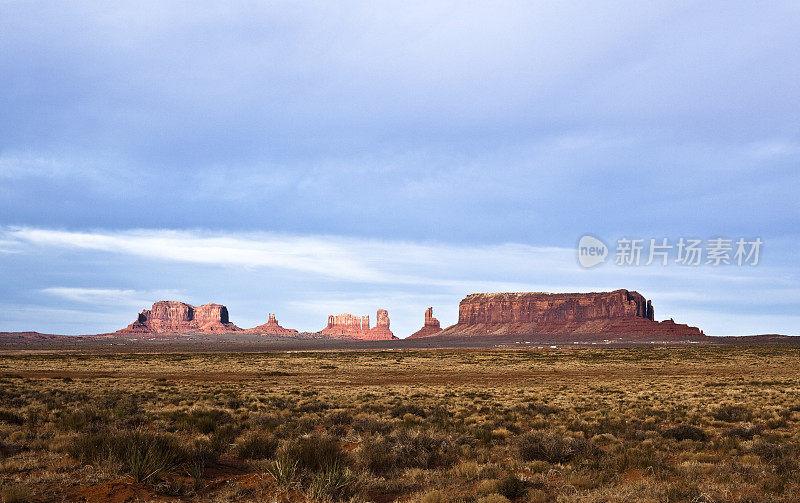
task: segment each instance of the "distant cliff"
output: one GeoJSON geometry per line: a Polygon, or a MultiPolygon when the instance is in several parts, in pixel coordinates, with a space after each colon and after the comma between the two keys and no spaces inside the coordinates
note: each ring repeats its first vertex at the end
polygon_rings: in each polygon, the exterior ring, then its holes
{"type": "Polygon", "coordinates": [[[222,305],[211,303],[196,307],[182,302],[174,301],[158,301],[149,309],[143,310],[131,325],[115,333],[122,334],[159,334],[191,332],[216,333],[237,332],[243,330],[229,321],[228,311],[226,307],[222,305]]]}
{"type": "Polygon", "coordinates": [[[317,334],[338,338],[347,338],[361,340],[390,340],[396,338],[389,328],[390,324],[388,313],[385,309],[379,309],[376,314],[377,324],[375,328],[370,328],[369,315],[360,317],[347,313],[336,315],[328,315],[328,325],[317,334]]]}
{"type": "Polygon", "coordinates": [[[669,321],[654,322],[654,311],[651,303],[636,291],[616,290],[611,292],[579,293],[482,293],[469,295],[459,303],[459,322],[433,335],[442,336],[561,334],[601,334],[634,336],[627,339],[659,337],[669,340],[703,338],[703,332],[697,328],[669,321]]]}

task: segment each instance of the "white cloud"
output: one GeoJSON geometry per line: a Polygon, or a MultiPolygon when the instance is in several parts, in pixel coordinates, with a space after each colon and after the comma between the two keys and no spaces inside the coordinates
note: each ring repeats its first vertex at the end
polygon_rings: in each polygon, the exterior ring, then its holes
{"type": "Polygon", "coordinates": [[[150,291],[127,289],[88,288],[72,287],[50,287],[39,290],[43,293],[76,302],[97,305],[120,306],[145,306],[158,300],[165,299],[176,299],[181,297],[182,293],[178,290],[154,290],[150,291]]]}
{"type": "MultiPolygon", "coordinates": [[[[333,280],[360,283],[408,285],[427,285],[458,291],[565,291],[617,288],[626,284],[648,282],[654,279],[700,281],[726,288],[730,285],[753,287],[761,283],[770,282],[769,290],[775,290],[782,271],[764,266],[753,268],[729,267],[725,268],[648,267],[619,267],[609,264],[590,270],[579,269],[573,248],[540,247],[511,243],[496,245],[455,245],[432,242],[422,243],[316,235],[306,236],[266,233],[216,233],[200,231],[144,230],[78,232],[27,227],[8,227],[0,230],[3,241],[20,249],[27,246],[37,249],[66,249],[122,255],[167,262],[176,262],[221,267],[280,270],[333,280]]],[[[117,297],[141,297],[141,291],[59,288],[48,292],[75,299],[106,296],[117,297]]],[[[796,299],[798,293],[787,285],[780,288],[796,299]]],[[[708,287],[686,295],[707,295],[708,287]]],[[[730,291],[720,291],[730,300],[730,291]]]]}
{"type": "Polygon", "coordinates": [[[563,267],[572,250],[511,244],[476,247],[399,242],[326,236],[304,236],[269,234],[229,234],[185,231],[149,230],[76,232],[22,227],[3,230],[7,239],[40,248],[62,248],[130,255],[156,260],[254,268],[263,267],[290,270],[340,280],[375,283],[422,284],[433,283],[446,286],[460,286],[464,280],[456,273],[468,268],[475,272],[472,280],[488,286],[511,288],[525,286],[522,282],[481,280],[490,271],[511,272],[516,269],[551,268],[563,267]]]}

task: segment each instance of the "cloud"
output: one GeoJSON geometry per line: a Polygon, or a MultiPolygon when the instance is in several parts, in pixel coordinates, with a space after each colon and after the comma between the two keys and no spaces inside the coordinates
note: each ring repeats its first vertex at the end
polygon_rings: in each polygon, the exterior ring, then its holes
{"type": "Polygon", "coordinates": [[[135,256],[153,260],[223,266],[281,269],[352,282],[416,284],[461,285],[464,277],[448,278],[454,271],[463,272],[464,267],[473,268],[476,280],[487,286],[510,287],[523,285],[513,281],[494,281],[483,279],[488,269],[511,272],[517,267],[563,267],[565,258],[572,255],[572,250],[511,244],[487,246],[460,246],[437,244],[426,244],[329,236],[303,236],[262,233],[239,234],[164,230],[148,230],[79,232],[23,227],[10,227],[2,232],[7,239],[39,248],[68,249],[135,256]]]}
{"type": "Polygon", "coordinates": [[[43,293],[71,301],[98,306],[143,306],[158,300],[179,298],[185,293],[178,290],[156,290],[150,291],[126,289],[91,288],[69,287],[50,287],[39,290],[43,293]]]}
{"type": "MultiPolygon", "coordinates": [[[[26,227],[0,227],[1,240],[19,250],[24,246],[46,250],[66,249],[86,253],[92,252],[135,257],[163,262],[246,269],[268,269],[351,283],[414,285],[433,285],[454,290],[469,288],[491,291],[517,291],[545,287],[550,291],[561,291],[575,287],[645,279],[690,279],[744,285],[762,281],[773,275],[780,278],[779,269],[760,267],[690,268],[677,266],[619,267],[610,264],[588,271],[578,267],[574,248],[540,247],[516,243],[489,245],[460,245],[432,242],[413,242],[317,235],[306,236],[269,233],[237,233],[177,230],[73,231],[26,227]]],[[[57,290],[60,295],[86,296],[92,292],[79,289],[75,291],[57,290]]],[[[116,295],[131,295],[135,292],[116,291],[116,295]]]]}

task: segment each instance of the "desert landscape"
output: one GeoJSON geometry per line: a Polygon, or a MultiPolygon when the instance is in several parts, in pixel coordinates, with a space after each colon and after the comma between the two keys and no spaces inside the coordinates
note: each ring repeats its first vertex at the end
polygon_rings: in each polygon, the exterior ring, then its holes
{"type": "Polygon", "coordinates": [[[132,354],[4,353],[0,358],[0,481],[3,501],[363,501],[479,502],[694,501],[742,502],[795,501],[799,498],[800,370],[798,348],[772,345],[633,348],[534,348],[526,350],[443,350],[132,354]]]}
{"type": "Polygon", "coordinates": [[[0,2],[0,503],[800,503],[800,206],[797,195],[800,184],[800,2],[549,1],[459,2],[434,0],[391,2],[72,0],[0,2]]]}
{"type": "Polygon", "coordinates": [[[728,338],[707,336],[698,328],[655,319],[653,304],[636,291],[563,294],[529,293],[471,294],[460,303],[458,323],[443,329],[428,307],[420,330],[403,340],[392,335],[387,310],[379,309],[375,328],[366,316],[330,315],[325,328],[312,334],[282,327],[271,312],[266,323],[247,330],[232,324],[226,306],[162,301],[141,312],[130,326],[107,335],[63,336],[22,333],[0,335],[0,477],[2,501],[214,501],[490,503],[516,502],[687,501],[729,502],[796,501],[800,494],[800,397],[800,350],[793,337],[771,336],[728,338]]]}

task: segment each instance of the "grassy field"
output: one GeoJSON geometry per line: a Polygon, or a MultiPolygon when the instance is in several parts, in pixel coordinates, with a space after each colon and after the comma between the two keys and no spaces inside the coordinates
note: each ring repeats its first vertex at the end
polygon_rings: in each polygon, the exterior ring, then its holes
{"type": "Polygon", "coordinates": [[[150,355],[0,354],[0,501],[293,501],[521,502],[680,501],[711,502],[800,501],[800,349],[781,347],[694,347],[680,348],[484,350],[150,355]]]}

